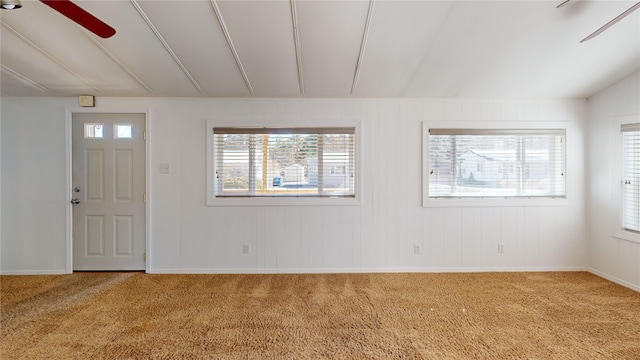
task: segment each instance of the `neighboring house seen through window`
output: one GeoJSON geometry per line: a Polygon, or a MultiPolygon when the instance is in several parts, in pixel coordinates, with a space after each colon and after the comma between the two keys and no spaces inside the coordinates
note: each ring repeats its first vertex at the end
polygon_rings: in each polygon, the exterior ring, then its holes
{"type": "Polygon", "coordinates": [[[428,138],[428,158],[429,162],[428,183],[428,198],[475,198],[550,197],[565,198],[565,141],[566,131],[562,129],[538,130],[464,129],[429,129],[428,138]]]}

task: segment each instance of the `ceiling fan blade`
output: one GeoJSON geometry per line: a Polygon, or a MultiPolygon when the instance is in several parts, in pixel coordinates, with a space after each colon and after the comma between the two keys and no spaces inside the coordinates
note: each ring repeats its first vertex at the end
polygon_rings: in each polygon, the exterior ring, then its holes
{"type": "Polygon", "coordinates": [[[75,4],[68,0],[39,0],[43,3],[47,5],[95,34],[103,38],[108,38],[112,36],[116,33],[116,30],[81,8],[75,4]]]}
{"type": "Polygon", "coordinates": [[[593,38],[600,34],[609,28],[622,19],[630,14],[634,11],[640,8],[640,2],[638,2],[630,8],[619,15],[594,32],[585,38],[580,41],[580,43],[584,42],[593,38]]]}

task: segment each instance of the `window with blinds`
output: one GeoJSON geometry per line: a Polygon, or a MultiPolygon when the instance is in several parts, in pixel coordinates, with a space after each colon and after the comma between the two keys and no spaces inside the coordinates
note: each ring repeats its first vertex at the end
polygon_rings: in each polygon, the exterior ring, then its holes
{"type": "Polygon", "coordinates": [[[355,149],[355,128],[230,128],[214,127],[213,132],[214,170],[214,196],[219,197],[354,197],[356,192],[355,185],[356,158],[355,149]]]}
{"type": "Polygon", "coordinates": [[[430,198],[499,198],[522,197],[565,197],[565,143],[566,131],[562,129],[541,130],[459,129],[429,129],[428,140],[429,161],[428,190],[430,198]]]}
{"type": "Polygon", "coordinates": [[[621,126],[622,140],[622,227],[626,230],[636,232],[640,232],[640,123],[634,124],[626,124],[621,126]]]}

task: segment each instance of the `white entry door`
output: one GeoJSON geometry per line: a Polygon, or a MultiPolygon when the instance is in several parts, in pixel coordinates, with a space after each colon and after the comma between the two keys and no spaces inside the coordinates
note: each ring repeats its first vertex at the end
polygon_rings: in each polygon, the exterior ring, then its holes
{"type": "Polygon", "coordinates": [[[146,227],[145,204],[145,141],[144,136],[145,114],[72,114],[72,179],[73,227],[73,270],[145,270],[146,227]]]}

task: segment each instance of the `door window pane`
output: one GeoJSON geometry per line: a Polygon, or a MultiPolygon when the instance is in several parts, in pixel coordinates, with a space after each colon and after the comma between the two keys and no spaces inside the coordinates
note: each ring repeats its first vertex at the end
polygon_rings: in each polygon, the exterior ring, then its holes
{"type": "Polygon", "coordinates": [[[95,138],[102,139],[103,137],[103,131],[104,127],[103,124],[93,123],[85,123],[84,126],[84,138],[87,139],[97,139],[95,138]]]}
{"type": "Polygon", "coordinates": [[[115,124],[114,127],[114,138],[117,139],[128,139],[132,138],[132,128],[131,124],[115,124]]]}

